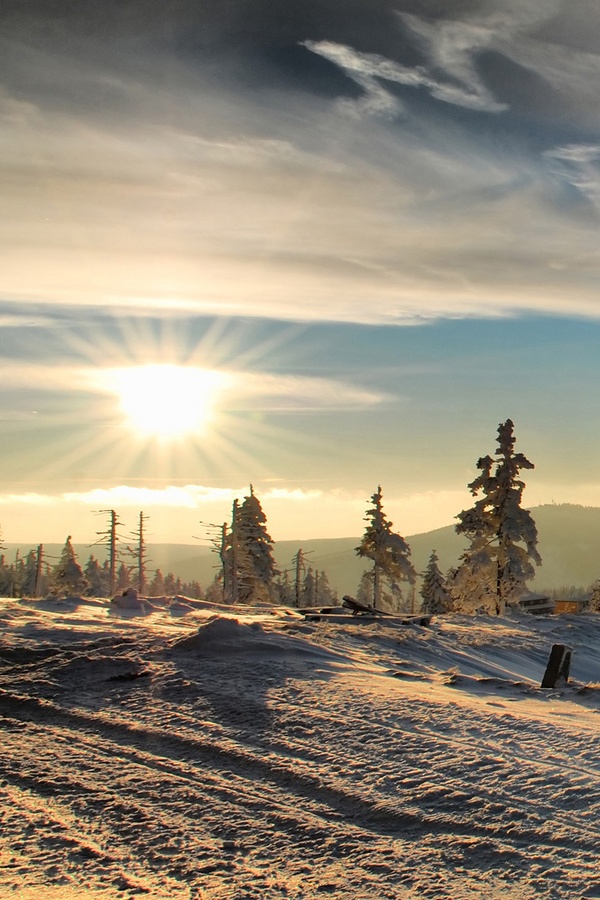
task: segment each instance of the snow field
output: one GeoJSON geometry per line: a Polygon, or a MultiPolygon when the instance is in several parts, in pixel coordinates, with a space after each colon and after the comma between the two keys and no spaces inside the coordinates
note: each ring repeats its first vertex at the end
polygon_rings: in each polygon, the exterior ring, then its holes
{"type": "Polygon", "coordinates": [[[106,601],[74,598],[62,602],[5,600],[0,610],[0,790],[2,794],[0,845],[0,897],[210,900],[315,900],[320,897],[471,900],[482,897],[515,900],[600,897],[597,851],[600,834],[600,765],[597,752],[600,616],[517,618],[453,617],[435,620],[432,628],[306,622],[291,611],[218,608],[179,598],[188,611],[173,614],[168,603],[117,611],[106,601]],[[550,646],[557,641],[574,646],[572,683],[551,692],[539,688],[550,646]]]}

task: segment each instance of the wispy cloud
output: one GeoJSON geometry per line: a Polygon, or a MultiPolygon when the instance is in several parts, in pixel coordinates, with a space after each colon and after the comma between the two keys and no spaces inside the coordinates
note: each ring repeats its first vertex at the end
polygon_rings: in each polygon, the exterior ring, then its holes
{"type": "Polygon", "coordinates": [[[309,8],[294,0],[284,13],[274,3],[258,29],[250,1],[234,24],[231,14],[185,3],[169,14],[169,36],[154,21],[145,24],[142,4],[114,5],[97,34],[88,26],[86,9],[64,5],[55,28],[32,27],[44,10],[11,15],[0,42],[4,88],[1,96],[3,208],[0,238],[4,296],[18,304],[54,303],[195,314],[405,325],[442,317],[511,314],[516,310],[571,310],[597,315],[597,297],[576,261],[593,253],[597,235],[558,201],[547,170],[596,202],[594,160],[560,160],[551,148],[593,144],[591,127],[597,128],[598,14],[588,4],[530,0],[460,4],[430,3],[417,16],[414,3],[356,4],[356,20],[342,16],[333,2],[309,8]],[[556,137],[558,100],[564,129],[573,126],[573,140],[556,137]],[[275,56],[287,77],[276,79],[275,56]],[[210,45],[210,54],[192,51],[210,45]]]}
{"type": "MultiPolygon", "coordinates": [[[[240,403],[250,403],[253,408],[276,411],[312,411],[339,409],[362,409],[379,405],[397,398],[390,394],[356,385],[339,379],[305,376],[224,370],[213,371],[197,370],[199,385],[205,383],[207,375],[213,375],[218,388],[220,406],[225,409],[235,408],[240,403]]],[[[81,392],[118,395],[123,373],[129,370],[121,368],[86,367],[60,364],[56,365],[12,362],[0,363],[0,372],[5,388],[33,390],[38,394],[48,391],[81,392]]],[[[181,386],[194,390],[196,370],[192,367],[169,367],[177,369],[189,378],[180,380],[181,386]]],[[[144,376],[145,366],[130,370],[144,376]]],[[[152,366],[160,373],[160,367],[152,366]]]]}
{"type": "Polygon", "coordinates": [[[596,206],[600,208],[600,144],[571,144],[547,151],[544,156],[548,163],[549,170],[563,182],[575,188],[596,206]]]}
{"type": "Polygon", "coordinates": [[[248,395],[263,399],[265,407],[282,411],[349,409],[362,409],[379,405],[394,398],[390,395],[350,384],[339,380],[313,377],[282,375],[269,375],[248,373],[238,379],[232,393],[238,396],[248,395]]]}
{"type": "Polygon", "coordinates": [[[309,41],[304,43],[308,49],[335,63],[365,91],[365,97],[356,101],[342,100],[342,107],[365,113],[391,115],[402,113],[404,107],[400,100],[382,87],[381,81],[413,88],[423,88],[429,91],[432,97],[444,102],[471,109],[496,113],[506,110],[506,104],[497,102],[479,77],[471,59],[472,55],[492,42],[493,34],[490,30],[461,23],[445,23],[443,34],[439,35],[439,26],[431,26],[414,16],[402,17],[409,27],[430,47],[434,68],[445,70],[449,78],[444,81],[435,77],[427,67],[406,67],[377,54],[359,52],[351,48],[328,41],[317,42],[309,41]]]}
{"type": "Polygon", "coordinates": [[[405,84],[415,85],[420,83],[419,75],[377,54],[360,53],[350,47],[328,41],[315,42],[310,40],[303,43],[307,49],[338,65],[350,78],[364,90],[365,94],[361,99],[355,101],[347,100],[341,101],[340,106],[351,111],[382,115],[396,115],[402,112],[403,108],[402,102],[383,88],[378,79],[405,84]]]}

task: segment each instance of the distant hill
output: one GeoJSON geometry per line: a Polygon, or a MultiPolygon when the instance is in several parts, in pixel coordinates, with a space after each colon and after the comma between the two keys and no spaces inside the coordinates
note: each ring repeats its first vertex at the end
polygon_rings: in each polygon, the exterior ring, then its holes
{"type": "MultiPolygon", "coordinates": [[[[556,588],[570,585],[587,586],[600,577],[600,508],[563,504],[539,506],[531,510],[538,529],[539,547],[543,562],[532,585],[536,590],[556,588]]],[[[332,585],[340,595],[355,592],[362,573],[367,568],[366,561],[356,556],[355,549],[361,537],[355,537],[315,540],[281,541],[275,544],[275,556],[279,568],[293,570],[293,557],[301,547],[310,566],[326,572],[332,585]]],[[[169,570],[185,581],[198,580],[204,587],[211,582],[218,568],[218,557],[206,546],[183,544],[148,544],[149,572],[159,567],[165,575],[169,570]]],[[[411,548],[413,562],[418,572],[425,570],[432,548],[437,551],[442,572],[455,564],[467,543],[464,538],[457,535],[452,524],[436,530],[406,537],[411,548]]],[[[74,545],[81,565],[91,553],[102,560],[102,548],[98,546],[74,545]]],[[[24,555],[33,545],[7,544],[6,557],[11,562],[17,550],[24,555]]],[[[63,544],[46,544],[43,549],[48,560],[59,557],[63,544]]]]}

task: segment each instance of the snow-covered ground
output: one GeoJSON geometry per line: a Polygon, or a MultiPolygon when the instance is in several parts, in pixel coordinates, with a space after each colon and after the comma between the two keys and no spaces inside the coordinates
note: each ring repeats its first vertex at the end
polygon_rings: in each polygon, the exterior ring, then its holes
{"type": "Polygon", "coordinates": [[[223,900],[349,898],[360,900],[600,898],[600,753],[598,749],[600,693],[600,615],[545,618],[448,617],[427,628],[381,624],[309,622],[291,611],[220,608],[196,601],[109,602],[76,598],[68,600],[0,600],[0,693],[0,897],[27,900],[148,897],[169,900],[223,900]],[[570,684],[551,691],[539,688],[552,643],[568,643],[574,650],[570,684]]]}

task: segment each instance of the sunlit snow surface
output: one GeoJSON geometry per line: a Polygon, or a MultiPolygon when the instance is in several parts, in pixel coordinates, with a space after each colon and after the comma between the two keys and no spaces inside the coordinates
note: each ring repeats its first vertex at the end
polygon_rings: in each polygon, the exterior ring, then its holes
{"type": "Polygon", "coordinates": [[[431,629],[385,624],[307,622],[294,611],[223,608],[184,598],[122,602],[78,598],[63,600],[0,600],[0,793],[0,898],[160,898],[182,900],[369,898],[487,898],[600,898],[600,752],[598,746],[600,691],[600,615],[536,618],[450,617],[433,621],[431,629]],[[570,684],[551,691],[539,688],[552,643],[567,643],[574,650],[570,684]]]}

